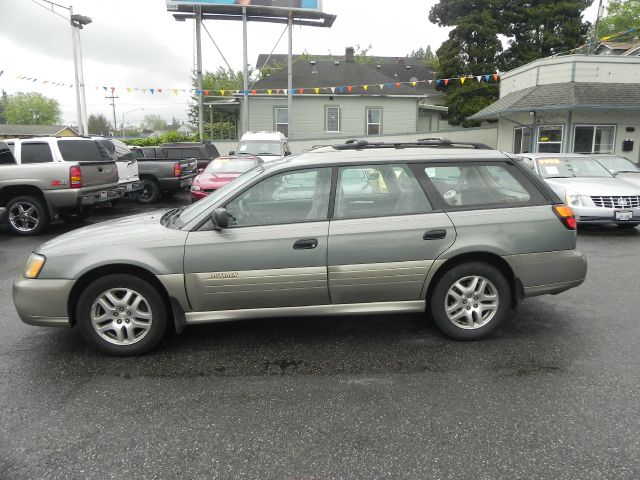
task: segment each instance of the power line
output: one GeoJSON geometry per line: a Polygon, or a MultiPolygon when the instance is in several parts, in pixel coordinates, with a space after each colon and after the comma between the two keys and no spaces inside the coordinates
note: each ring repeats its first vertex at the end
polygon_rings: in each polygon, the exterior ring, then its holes
{"type": "Polygon", "coordinates": [[[209,37],[213,43],[215,47],[228,67],[229,71],[233,71],[229,63],[220,49],[203,22],[202,26],[209,37]]]}

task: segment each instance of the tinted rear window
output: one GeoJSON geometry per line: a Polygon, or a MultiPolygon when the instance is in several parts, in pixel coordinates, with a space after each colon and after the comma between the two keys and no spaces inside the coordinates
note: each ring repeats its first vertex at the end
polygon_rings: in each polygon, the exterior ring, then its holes
{"type": "Polygon", "coordinates": [[[113,161],[105,147],[94,141],[84,141],[62,140],[58,140],[58,146],[64,160],[70,162],[98,162],[113,161]]]}
{"type": "Polygon", "coordinates": [[[53,162],[53,159],[50,147],[47,143],[23,143],[21,150],[21,164],[46,163],[53,162]]]}
{"type": "Polygon", "coordinates": [[[13,156],[12,152],[9,146],[4,142],[0,142],[0,164],[15,164],[15,160],[13,156]]]}

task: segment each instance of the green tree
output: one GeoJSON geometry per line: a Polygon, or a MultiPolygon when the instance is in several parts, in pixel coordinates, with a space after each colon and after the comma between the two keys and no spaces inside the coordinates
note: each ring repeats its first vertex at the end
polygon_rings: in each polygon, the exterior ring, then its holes
{"type": "Polygon", "coordinates": [[[153,132],[158,130],[162,131],[167,128],[167,124],[165,119],[161,116],[157,114],[150,114],[145,116],[142,122],[142,126],[144,130],[153,132]]]}
{"type": "Polygon", "coordinates": [[[0,124],[6,124],[7,122],[5,113],[7,100],[7,94],[5,90],[2,90],[2,93],[0,97],[0,124]]]}
{"type": "Polygon", "coordinates": [[[112,127],[104,114],[99,114],[97,115],[91,114],[88,119],[88,126],[89,134],[94,135],[107,136],[112,131],[112,127]]]}
{"type": "MultiPolygon", "coordinates": [[[[598,26],[597,38],[640,27],[640,0],[610,0],[608,4],[606,14],[602,19],[598,26]]],[[[631,35],[636,36],[637,32],[631,35]]]]}
{"type": "Polygon", "coordinates": [[[31,124],[54,125],[61,122],[61,112],[59,104],[57,100],[46,97],[38,93],[31,92],[27,93],[17,93],[6,97],[4,114],[8,124],[31,124]]]}
{"type": "Polygon", "coordinates": [[[439,68],[438,67],[438,58],[436,54],[432,50],[431,45],[428,45],[426,49],[422,48],[413,51],[407,56],[411,58],[421,59],[426,65],[430,66],[435,69],[439,68]]]}
{"type": "MultiPolygon", "coordinates": [[[[207,102],[206,97],[217,97],[221,96],[221,90],[225,90],[225,96],[228,96],[236,90],[242,90],[244,78],[242,71],[231,71],[221,67],[213,72],[205,72],[203,75],[203,94],[207,102]]],[[[210,106],[205,106],[204,119],[205,138],[220,138],[220,133],[224,129],[220,126],[215,125],[218,123],[226,124],[231,123],[235,124],[235,113],[223,110],[210,106]],[[212,116],[215,122],[211,122],[212,116]]],[[[191,123],[194,125],[198,125],[198,96],[196,91],[192,97],[187,113],[191,123]]],[[[229,134],[235,137],[235,127],[229,134]]],[[[194,88],[197,88],[197,81],[193,80],[194,88]]]]}

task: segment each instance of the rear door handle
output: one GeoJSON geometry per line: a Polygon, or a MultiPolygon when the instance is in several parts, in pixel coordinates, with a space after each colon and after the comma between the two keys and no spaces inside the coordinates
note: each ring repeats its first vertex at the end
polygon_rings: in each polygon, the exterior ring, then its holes
{"type": "Polygon", "coordinates": [[[294,250],[315,249],[318,245],[318,240],[316,239],[302,239],[295,242],[293,248],[294,250]]]}
{"type": "Polygon", "coordinates": [[[442,229],[438,229],[436,230],[430,230],[425,233],[423,237],[424,240],[435,240],[444,239],[447,235],[447,234],[446,230],[442,229]]]}

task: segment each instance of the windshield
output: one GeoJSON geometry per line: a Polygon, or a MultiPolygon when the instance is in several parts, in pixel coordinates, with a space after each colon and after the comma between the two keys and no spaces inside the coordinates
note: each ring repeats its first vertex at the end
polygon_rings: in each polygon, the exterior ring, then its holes
{"type": "Polygon", "coordinates": [[[542,158],[537,160],[540,173],[543,178],[571,178],[575,177],[584,178],[593,178],[612,177],[611,173],[593,158],[585,157],[583,158],[575,157],[569,158],[542,158]]]}
{"type": "Polygon", "coordinates": [[[243,173],[253,168],[257,165],[257,159],[237,158],[219,158],[212,161],[205,169],[204,173],[210,174],[233,173],[243,173]]]}
{"type": "Polygon", "coordinates": [[[259,155],[266,155],[283,156],[281,145],[279,141],[241,141],[238,146],[238,149],[236,153],[240,154],[259,155]]]}
{"type": "Polygon", "coordinates": [[[597,161],[610,171],[611,173],[624,172],[636,172],[640,173],[640,168],[635,164],[629,160],[625,158],[619,157],[597,157],[597,161]]]}
{"type": "Polygon", "coordinates": [[[212,193],[205,198],[183,209],[180,214],[175,220],[174,227],[181,228],[204,213],[211,210],[211,206],[230,192],[241,187],[262,173],[264,170],[260,165],[240,176],[221,188],[212,193]]]}

